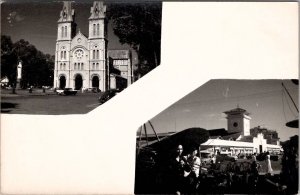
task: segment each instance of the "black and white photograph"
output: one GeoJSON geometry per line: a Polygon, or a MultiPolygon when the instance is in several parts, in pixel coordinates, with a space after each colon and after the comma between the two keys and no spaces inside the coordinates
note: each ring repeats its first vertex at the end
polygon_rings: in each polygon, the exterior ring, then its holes
{"type": "Polygon", "coordinates": [[[195,1],[185,2],[150,0],[132,1],[110,0],[106,1],[80,0],[69,1],[41,0],[1,0],[1,7],[1,154],[1,194],[32,194],[44,195],[79,194],[239,194],[297,194],[299,190],[298,161],[299,119],[299,25],[298,21],[299,11],[297,2],[205,2],[195,1]]]}
{"type": "Polygon", "coordinates": [[[161,20],[162,2],[110,2],[106,3],[99,1],[76,2],[70,1],[55,1],[37,2],[7,1],[2,4],[1,37],[1,85],[2,95],[1,112],[15,114],[85,114],[109,100],[160,64],[161,20]],[[62,106],[55,106],[62,102],[66,103],[62,106]]]}
{"type": "Polygon", "coordinates": [[[135,193],[140,194],[164,193],[171,194],[224,194],[267,194],[271,193],[282,194],[295,194],[298,190],[298,119],[299,115],[298,104],[298,80],[211,80],[171,106],[167,109],[141,126],[137,133],[135,193]]]}

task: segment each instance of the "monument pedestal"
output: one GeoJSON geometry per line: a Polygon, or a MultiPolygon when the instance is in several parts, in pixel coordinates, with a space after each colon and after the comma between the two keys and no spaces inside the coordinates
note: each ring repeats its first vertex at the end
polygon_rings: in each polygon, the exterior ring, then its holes
{"type": "Polygon", "coordinates": [[[21,79],[17,79],[16,88],[17,89],[21,89],[21,87],[20,83],[21,79]]]}

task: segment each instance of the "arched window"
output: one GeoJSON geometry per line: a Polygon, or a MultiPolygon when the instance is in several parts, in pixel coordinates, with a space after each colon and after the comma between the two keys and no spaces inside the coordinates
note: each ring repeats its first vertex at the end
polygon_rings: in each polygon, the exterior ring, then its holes
{"type": "Polygon", "coordinates": [[[64,62],[63,67],[63,69],[66,70],[66,64],[64,62]]]}
{"type": "Polygon", "coordinates": [[[63,51],[61,51],[61,59],[65,58],[63,56],[63,51]]]}
{"type": "Polygon", "coordinates": [[[81,70],[85,69],[84,68],[83,66],[85,65],[82,63],[81,64],[81,70]]]}
{"type": "Polygon", "coordinates": [[[96,35],[96,24],[93,24],[93,35],[96,35]]]}
{"type": "Polygon", "coordinates": [[[96,70],[99,70],[99,63],[96,63],[96,70]]]}
{"type": "Polygon", "coordinates": [[[62,63],[60,63],[60,70],[62,70],[62,63]]]}
{"type": "Polygon", "coordinates": [[[95,70],[95,63],[92,64],[92,69],[95,70]]]}
{"type": "Polygon", "coordinates": [[[64,37],[64,27],[62,25],[61,30],[61,37],[64,37]]]}
{"type": "Polygon", "coordinates": [[[76,65],[78,64],[74,63],[74,70],[76,70],[76,65]]]}
{"type": "Polygon", "coordinates": [[[99,24],[97,24],[97,35],[99,35],[99,24]]]}
{"type": "Polygon", "coordinates": [[[64,59],[66,59],[66,51],[64,51],[64,59]]]}
{"type": "Polygon", "coordinates": [[[67,26],[65,26],[65,37],[67,37],[67,26]]]}
{"type": "Polygon", "coordinates": [[[96,59],[99,59],[99,50],[96,50],[96,59]]]}
{"type": "Polygon", "coordinates": [[[93,59],[95,59],[95,50],[93,50],[92,60],[93,59]]]}

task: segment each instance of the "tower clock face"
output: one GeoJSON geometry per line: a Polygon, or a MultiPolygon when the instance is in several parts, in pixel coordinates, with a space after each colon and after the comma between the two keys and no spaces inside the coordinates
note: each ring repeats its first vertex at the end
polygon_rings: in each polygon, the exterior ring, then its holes
{"type": "Polygon", "coordinates": [[[234,122],[233,125],[234,127],[238,127],[238,123],[236,122],[234,122]]]}
{"type": "Polygon", "coordinates": [[[74,56],[78,59],[81,59],[82,58],[84,54],[83,50],[79,49],[80,50],[76,50],[74,54],[76,55],[74,56]]]}

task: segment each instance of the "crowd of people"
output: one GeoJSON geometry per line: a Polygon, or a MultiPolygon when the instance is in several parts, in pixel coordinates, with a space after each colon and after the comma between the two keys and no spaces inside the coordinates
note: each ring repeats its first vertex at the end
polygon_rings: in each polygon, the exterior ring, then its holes
{"type": "Polygon", "coordinates": [[[180,194],[203,193],[238,193],[253,192],[257,190],[258,180],[259,176],[258,172],[259,166],[254,156],[251,162],[238,163],[234,161],[222,161],[219,152],[216,156],[215,161],[212,159],[210,163],[202,164],[198,154],[199,154],[197,149],[193,150],[191,154],[183,155],[183,145],[178,145],[174,158],[170,162],[167,168],[166,189],[168,192],[180,194]]]}
{"type": "MultiPolygon", "coordinates": [[[[160,159],[156,159],[153,155],[153,167],[146,172],[142,172],[145,174],[140,178],[147,178],[147,182],[143,185],[139,185],[141,191],[137,190],[136,193],[156,193],[181,194],[224,193],[279,193],[284,191],[285,187],[281,185],[281,180],[280,175],[272,175],[273,170],[271,165],[270,154],[266,152],[264,158],[266,166],[265,170],[262,170],[261,164],[256,160],[256,154],[252,155],[251,159],[239,161],[230,161],[220,158],[221,155],[218,153],[213,160],[208,163],[202,164],[199,153],[198,148],[193,149],[190,153],[185,152],[183,145],[178,145],[174,151],[166,158],[155,156],[160,159]],[[259,174],[259,172],[264,172],[264,174],[259,174]]],[[[135,175],[139,178],[140,175],[135,175]]]]}

